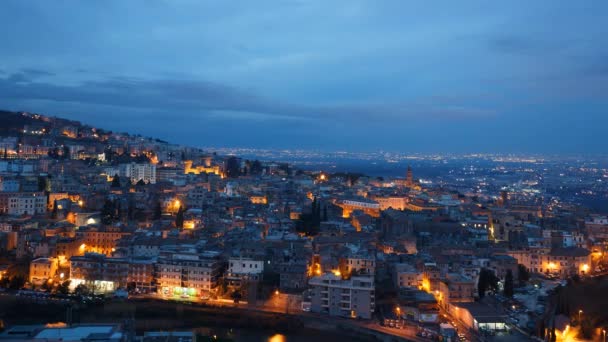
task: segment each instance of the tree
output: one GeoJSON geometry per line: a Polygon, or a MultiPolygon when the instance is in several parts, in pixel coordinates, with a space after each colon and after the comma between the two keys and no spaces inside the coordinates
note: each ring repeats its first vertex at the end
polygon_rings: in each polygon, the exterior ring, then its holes
{"type": "Polygon", "coordinates": [[[65,145],[63,147],[63,151],[62,158],[65,159],[70,159],[70,150],[69,146],[65,145]]]}
{"type": "Polygon", "coordinates": [[[64,295],[69,293],[69,286],[71,282],[70,280],[67,280],[58,285],[57,290],[57,292],[64,295]]]}
{"type": "Polygon", "coordinates": [[[56,219],[58,214],[58,205],[57,200],[54,200],[53,206],[51,214],[51,218],[54,219],[56,219]]]}
{"type": "Polygon", "coordinates": [[[236,305],[237,304],[238,304],[242,297],[242,295],[240,291],[239,290],[235,290],[231,295],[231,297],[236,305]]]}
{"type": "Polygon", "coordinates": [[[527,281],[529,281],[530,277],[530,275],[528,269],[522,264],[518,264],[518,281],[520,286],[524,286],[527,281]]]}
{"type": "Polygon", "coordinates": [[[108,199],[107,198],[101,210],[101,222],[105,225],[109,225],[113,222],[115,213],[115,207],[114,202],[108,199]]]}
{"type": "Polygon", "coordinates": [[[496,290],[498,286],[499,279],[495,276],[494,272],[488,269],[482,268],[479,275],[478,288],[478,292],[479,298],[483,298],[488,290],[496,290]]]}
{"type": "Polygon", "coordinates": [[[118,174],[115,174],[112,181],[111,186],[113,188],[120,188],[121,184],[120,182],[120,178],[118,174]]]}
{"type": "Polygon", "coordinates": [[[155,207],[153,219],[156,220],[160,220],[162,217],[162,209],[160,201],[159,203],[158,201],[155,207]]]}
{"type": "Polygon", "coordinates": [[[254,160],[251,165],[250,172],[250,173],[254,175],[258,175],[262,173],[263,169],[261,162],[258,160],[254,160]]]}
{"type": "Polygon", "coordinates": [[[134,204],[131,202],[128,203],[127,214],[127,219],[129,220],[133,220],[134,218],[134,204]]]}
{"type": "Polygon", "coordinates": [[[89,294],[90,294],[91,291],[90,290],[86,285],[81,283],[82,284],[77,285],[74,291],[74,293],[80,296],[85,296],[89,294]]]}
{"type": "Polygon", "coordinates": [[[325,205],[323,209],[323,221],[327,221],[328,219],[328,215],[327,206],[325,205]]]}
{"type": "Polygon", "coordinates": [[[184,224],[184,212],[182,207],[180,206],[176,215],[175,222],[176,227],[179,228],[183,228],[184,224]]]}
{"type": "Polygon", "coordinates": [[[511,270],[508,270],[505,276],[505,280],[503,293],[506,297],[511,298],[513,297],[514,291],[514,285],[513,274],[511,270]]]}
{"type": "Polygon", "coordinates": [[[0,287],[3,288],[8,288],[10,284],[10,281],[8,277],[2,277],[4,278],[0,278],[0,287]]]}
{"type": "Polygon", "coordinates": [[[142,179],[140,179],[136,184],[136,186],[145,186],[146,184],[144,180],[142,179]]]}
{"type": "Polygon", "coordinates": [[[226,161],[226,174],[228,178],[237,178],[240,174],[240,167],[238,159],[234,156],[230,156],[226,161]]]}
{"type": "Polygon", "coordinates": [[[9,283],[9,288],[15,290],[20,289],[24,286],[26,281],[25,278],[19,275],[18,275],[11,277],[9,283]]]}

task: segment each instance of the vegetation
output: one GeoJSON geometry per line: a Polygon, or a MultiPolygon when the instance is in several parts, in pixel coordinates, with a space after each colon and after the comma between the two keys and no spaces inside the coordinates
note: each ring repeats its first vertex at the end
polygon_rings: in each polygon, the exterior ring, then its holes
{"type": "Polygon", "coordinates": [[[503,292],[504,295],[509,298],[512,298],[514,294],[514,285],[513,274],[511,270],[508,270],[505,276],[505,280],[503,292]]]}
{"type": "Polygon", "coordinates": [[[530,278],[530,274],[528,270],[524,265],[520,264],[518,264],[518,278],[519,286],[524,286],[526,282],[528,282],[530,278]]]}
{"type": "Polygon", "coordinates": [[[317,235],[320,230],[321,214],[321,207],[316,198],[314,198],[312,204],[311,213],[303,213],[300,218],[296,223],[296,229],[298,232],[306,234],[308,236],[312,236],[317,235]]]}
{"type": "Polygon", "coordinates": [[[176,227],[181,229],[182,228],[184,227],[184,211],[182,207],[180,206],[176,215],[175,222],[176,227]]]}
{"type": "Polygon", "coordinates": [[[492,291],[496,291],[498,288],[498,284],[499,280],[496,276],[492,270],[487,269],[483,268],[480,272],[478,284],[478,294],[480,299],[484,297],[487,291],[491,290],[492,291]]]}

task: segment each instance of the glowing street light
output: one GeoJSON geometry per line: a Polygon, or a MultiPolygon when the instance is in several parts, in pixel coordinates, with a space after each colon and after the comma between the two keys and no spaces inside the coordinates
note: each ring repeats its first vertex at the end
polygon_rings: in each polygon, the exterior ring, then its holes
{"type": "Polygon", "coordinates": [[[583,312],[583,311],[579,309],[578,313],[578,317],[579,323],[580,325],[581,319],[581,315],[583,312]]]}

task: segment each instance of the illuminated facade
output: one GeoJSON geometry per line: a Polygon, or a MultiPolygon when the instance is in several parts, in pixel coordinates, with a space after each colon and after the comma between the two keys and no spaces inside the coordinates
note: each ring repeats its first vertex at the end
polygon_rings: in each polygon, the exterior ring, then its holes
{"type": "Polygon", "coordinates": [[[349,218],[354,210],[359,210],[373,217],[380,217],[380,206],[377,202],[365,200],[339,200],[333,203],[343,209],[343,218],[349,218]]]}
{"type": "Polygon", "coordinates": [[[201,165],[193,166],[193,161],[189,160],[185,160],[187,161],[184,161],[184,174],[197,174],[197,175],[202,173],[213,174],[222,176],[222,174],[219,166],[217,165],[207,165],[203,166],[201,165]]]}
{"type": "Polygon", "coordinates": [[[408,198],[399,196],[387,197],[378,197],[372,197],[372,199],[379,204],[381,210],[386,210],[390,208],[398,210],[405,210],[408,202],[408,198]]]}
{"type": "Polygon", "coordinates": [[[533,251],[511,251],[507,254],[517,259],[518,263],[523,265],[531,272],[558,276],[562,278],[566,278],[576,274],[581,275],[585,275],[590,273],[592,269],[592,263],[591,252],[585,248],[575,247],[568,247],[564,248],[557,248],[547,252],[543,250],[533,251]]]}
{"type": "Polygon", "coordinates": [[[54,258],[39,258],[31,261],[29,271],[29,280],[32,284],[36,285],[40,285],[45,282],[54,278],[56,274],[58,267],[58,259],[54,258]]]}
{"type": "Polygon", "coordinates": [[[109,256],[115,251],[116,245],[118,240],[125,236],[130,235],[130,233],[124,232],[123,233],[119,227],[110,227],[100,228],[91,226],[80,230],[77,232],[78,236],[82,238],[84,252],[100,253],[109,256]]]}
{"type": "Polygon", "coordinates": [[[70,287],[73,288],[80,284],[85,284],[96,293],[102,293],[111,292],[120,287],[126,287],[129,271],[129,263],[127,259],[119,258],[109,258],[102,254],[94,253],[87,253],[83,256],[75,256],[70,259],[70,278],[71,280],[70,287]]]}
{"type": "Polygon", "coordinates": [[[215,290],[217,286],[220,272],[222,266],[220,260],[214,257],[208,257],[200,254],[190,253],[173,253],[167,255],[161,256],[158,261],[156,270],[157,274],[157,287],[160,294],[167,297],[194,297],[203,296],[215,290]]]}

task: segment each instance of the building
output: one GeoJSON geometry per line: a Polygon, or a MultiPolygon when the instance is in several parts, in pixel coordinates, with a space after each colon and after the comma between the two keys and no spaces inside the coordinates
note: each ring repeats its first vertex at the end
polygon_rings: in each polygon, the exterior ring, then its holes
{"type": "Polygon", "coordinates": [[[216,289],[222,265],[220,261],[215,255],[194,253],[168,253],[160,256],[156,267],[157,281],[157,289],[163,296],[172,297],[192,297],[205,296],[216,289]]]}
{"type": "Polygon", "coordinates": [[[155,268],[156,258],[134,258],[129,260],[127,283],[128,288],[135,290],[137,292],[150,293],[154,291],[156,287],[155,280],[155,268]]]}
{"type": "Polygon", "coordinates": [[[349,279],[344,279],[332,273],[324,273],[326,274],[311,278],[309,282],[311,297],[311,312],[324,313],[334,316],[371,319],[373,313],[375,309],[375,291],[374,278],[370,276],[354,276],[349,279]]]}
{"type": "Polygon", "coordinates": [[[32,284],[37,285],[41,285],[49,280],[53,279],[56,275],[58,267],[58,259],[54,258],[38,258],[31,261],[29,271],[29,280],[32,284]]]}
{"type": "Polygon", "coordinates": [[[29,193],[21,192],[2,192],[0,195],[0,213],[16,216],[25,215],[45,214],[47,210],[47,196],[45,196],[43,192],[33,192],[29,193]]]}
{"type": "Polygon", "coordinates": [[[448,273],[443,280],[438,283],[438,288],[435,293],[439,296],[439,300],[442,306],[450,303],[473,302],[477,291],[475,280],[460,274],[454,273],[448,273]]]}
{"type": "Polygon", "coordinates": [[[510,251],[508,254],[517,259],[518,263],[523,265],[531,272],[557,276],[562,278],[566,278],[575,274],[582,275],[588,274],[591,270],[591,253],[588,249],[577,247],[565,247],[561,248],[555,248],[549,251],[541,250],[510,251]]]}
{"type": "Polygon", "coordinates": [[[129,179],[132,183],[136,183],[140,181],[151,184],[156,184],[156,165],[148,163],[125,163],[119,165],[116,167],[105,168],[105,172],[110,178],[116,176],[114,175],[119,175],[119,177],[129,179]]]}
{"type": "Polygon", "coordinates": [[[126,287],[129,273],[129,260],[121,258],[110,258],[98,253],[87,253],[83,256],[75,256],[70,259],[70,278],[71,280],[70,287],[74,288],[80,284],[84,284],[96,293],[103,293],[112,292],[120,287],[126,287]]]}
{"type": "Polygon", "coordinates": [[[342,217],[345,218],[350,218],[353,211],[359,210],[373,217],[380,217],[380,206],[377,202],[365,199],[364,197],[359,199],[348,199],[338,200],[333,203],[342,208],[343,212],[342,217]]]}
{"type": "Polygon", "coordinates": [[[28,325],[14,326],[0,335],[0,340],[12,341],[49,342],[121,342],[126,341],[126,335],[123,331],[121,325],[115,324],[84,324],[70,325],[58,323],[51,325],[28,325]]]}
{"type": "Polygon", "coordinates": [[[437,323],[439,319],[439,308],[437,300],[433,295],[421,290],[413,288],[404,288],[398,291],[398,311],[402,318],[415,321],[422,323],[437,323]]]}
{"type": "Polygon", "coordinates": [[[394,265],[393,274],[393,279],[394,283],[397,288],[402,288],[407,287],[418,288],[422,286],[422,273],[417,270],[410,264],[399,263],[394,265]]]}
{"type": "Polygon", "coordinates": [[[347,275],[354,274],[362,274],[375,275],[376,266],[376,262],[374,257],[365,253],[356,253],[340,259],[339,264],[340,271],[347,275]]]}
{"type": "Polygon", "coordinates": [[[83,240],[83,247],[85,252],[101,253],[110,256],[115,251],[118,240],[126,236],[130,235],[130,233],[121,231],[121,227],[108,227],[89,226],[85,227],[81,227],[76,234],[83,240]]]}
{"type": "Polygon", "coordinates": [[[264,267],[264,260],[256,260],[249,258],[232,258],[228,260],[228,271],[225,278],[229,286],[233,286],[237,287],[241,286],[242,281],[257,281],[261,280],[264,267]]]}

